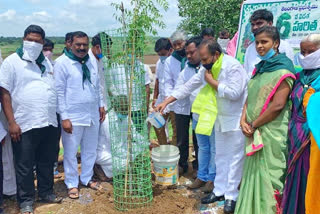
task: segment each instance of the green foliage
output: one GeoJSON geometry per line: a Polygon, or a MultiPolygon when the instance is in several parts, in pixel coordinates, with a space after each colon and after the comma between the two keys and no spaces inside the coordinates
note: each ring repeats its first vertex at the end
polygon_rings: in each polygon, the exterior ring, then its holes
{"type": "Polygon", "coordinates": [[[115,2],[111,4],[117,11],[121,11],[123,13],[120,15],[114,14],[115,18],[124,25],[126,29],[139,29],[143,32],[150,33],[155,36],[157,33],[155,26],[157,26],[163,29],[166,26],[162,20],[162,15],[159,8],[163,8],[166,11],[168,8],[168,4],[166,0],[131,0],[130,3],[133,8],[132,10],[123,7],[122,3],[115,3],[115,2]]]}
{"type": "Polygon", "coordinates": [[[184,18],[178,27],[184,30],[188,33],[195,35],[199,35],[201,32],[201,30],[207,27],[212,27],[217,35],[220,30],[227,29],[232,35],[236,32],[238,28],[240,12],[240,6],[243,0],[182,0],[178,0],[179,15],[184,18]]]}

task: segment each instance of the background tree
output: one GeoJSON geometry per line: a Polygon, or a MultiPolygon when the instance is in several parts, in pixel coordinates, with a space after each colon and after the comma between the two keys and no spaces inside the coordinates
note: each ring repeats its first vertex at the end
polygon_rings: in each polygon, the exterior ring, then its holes
{"type": "Polygon", "coordinates": [[[240,11],[240,7],[243,0],[178,0],[179,16],[183,17],[183,19],[179,26],[179,28],[183,29],[188,33],[195,35],[199,35],[204,28],[209,27],[213,28],[217,36],[218,32],[223,29],[227,29],[232,35],[237,31],[239,22],[240,11]]]}

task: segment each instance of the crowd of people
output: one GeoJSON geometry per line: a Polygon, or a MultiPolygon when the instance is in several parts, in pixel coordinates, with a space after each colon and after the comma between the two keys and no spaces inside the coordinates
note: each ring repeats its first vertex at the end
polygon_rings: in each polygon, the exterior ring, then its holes
{"type": "MultiPolygon", "coordinates": [[[[183,31],[176,30],[170,38],[159,38],[155,44],[155,52],[160,56],[156,66],[156,78],[152,106],[152,110],[161,112],[167,124],[155,131],[160,145],[170,144],[178,146],[180,152],[179,175],[189,172],[189,131],[191,123],[193,147],[196,159],[192,162],[194,180],[189,189],[198,189],[207,194],[200,202],[206,204],[224,200],[224,213],[253,214],[281,213],[290,214],[318,213],[320,209],[319,196],[316,185],[320,178],[320,152],[317,142],[320,142],[316,111],[319,104],[320,76],[320,34],[311,34],[302,39],[298,59],[302,71],[297,72],[293,64],[294,52],[288,43],[280,38],[279,31],[273,25],[273,16],[270,11],[263,9],[254,12],[250,19],[251,29],[255,39],[247,48],[243,65],[234,57],[238,33],[230,40],[228,30],[222,30],[217,37],[211,28],[204,29],[200,35],[189,38],[183,31]],[[173,133],[172,140],[169,140],[167,125],[171,122],[173,133]]],[[[24,30],[23,44],[2,62],[0,69],[0,97],[2,109],[0,128],[0,159],[4,160],[0,166],[0,208],[3,200],[3,195],[16,195],[21,214],[32,214],[35,197],[35,176],[37,181],[37,193],[39,202],[50,203],[59,203],[63,200],[54,193],[54,178],[60,176],[57,167],[61,137],[64,151],[63,164],[68,195],[72,199],[79,199],[79,184],[95,190],[101,190],[100,183],[92,177],[95,173],[101,181],[112,181],[112,163],[106,101],[112,90],[108,94],[105,85],[108,70],[104,68],[102,48],[100,34],[94,35],[89,49],[89,38],[86,33],[79,31],[66,34],[63,54],[53,61],[54,43],[45,37],[45,32],[40,26],[31,25],[24,30]],[[79,177],[77,156],[79,145],[81,153],[81,172],[79,177]]],[[[144,93],[149,97],[149,78],[146,71],[144,93]]],[[[139,133],[140,122],[132,121],[139,133]]],[[[113,39],[104,34],[111,45],[113,39]]],[[[138,114],[141,109],[136,109],[132,114],[138,114]]]]}

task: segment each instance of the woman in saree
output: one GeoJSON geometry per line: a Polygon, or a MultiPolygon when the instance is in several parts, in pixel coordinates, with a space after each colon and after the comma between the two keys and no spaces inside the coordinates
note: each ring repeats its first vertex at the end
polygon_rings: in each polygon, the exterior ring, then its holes
{"type": "MultiPolygon", "coordinates": [[[[312,87],[312,83],[318,83],[315,81],[320,75],[320,34],[311,34],[302,40],[300,46],[301,52],[299,56],[299,62],[303,69],[300,73],[297,74],[297,80],[294,85],[291,95],[291,99],[293,104],[291,118],[289,124],[289,140],[288,145],[289,149],[288,162],[288,168],[282,205],[283,209],[283,214],[293,214],[316,213],[320,213],[320,208],[319,197],[315,198],[311,197],[307,201],[308,193],[306,197],[307,184],[308,188],[309,196],[319,193],[318,187],[320,179],[319,174],[320,170],[317,156],[319,148],[316,145],[315,140],[312,144],[311,139],[310,130],[305,112],[308,99],[316,87],[317,86],[312,87]],[[306,205],[313,207],[306,212],[306,205]],[[315,155],[310,155],[310,145],[311,147],[311,152],[315,155]],[[309,176],[309,168],[312,169],[309,176]],[[303,102],[305,97],[305,104],[303,102]]],[[[314,114],[309,116],[311,120],[314,114]]]]}
{"type": "Polygon", "coordinates": [[[247,138],[246,155],[244,168],[239,197],[237,203],[235,213],[240,214],[263,214],[280,213],[281,195],[283,190],[286,167],[288,128],[288,124],[290,117],[290,108],[289,95],[291,91],[295,77],[294,72],[294,67],[290,59],[283,54],[279,53],[278,49],[280,42],[280,36],[278,31],[275,27],[269,26],[265,26],[255,32],[255,38],[256,48],[261,60],[256,66],[251,79],[248,84],[248,97],[242,113],[241,126],[243,133],[247,138]]]}

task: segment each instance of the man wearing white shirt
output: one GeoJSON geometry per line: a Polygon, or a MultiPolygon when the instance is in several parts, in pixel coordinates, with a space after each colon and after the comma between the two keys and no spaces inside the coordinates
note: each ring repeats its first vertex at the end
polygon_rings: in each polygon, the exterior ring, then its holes
{"type": "MultiPolygon", "coordinates": [[[[156,78],[154,91],[154,95],[152,105],[153,109],[154,108],[159,104],[163,102],[166,96],[165,93],[165,79],[164,68],[166,59],[170,56],[173,50],[172,45],[169,39],[167,38],[161,38],[156,41],[155,46],[155,52],[159,55],[159,59],[156,64],[156,78]]],[[[165,118],[166,122],[166,126],[162,127],[158,129],[154,127],[157,136],[158,142],[161,145],[165,145],[168,143],[167,139],[168,139],[166,130],[168,123],[168,118],[170,118],[170,120],[174,122],[175,121],[175,117],[174,112],[169,112],[162,116],[165,118]]],[[[175,138],[175,136],[172,137],[175,138]]]]}
{"type": "Polygon", "coordinates": [[[70,198],[75,199],[79,197],[78,184],[79,184],[77,159],[76,156],[79,144],[81,151],[81,171],[80,180],[83,185],[96,190],[100,189],[99,184],[92,180],[93,172],[93,168],[96,158],[100,122],[103,122],[105,118],[105,112],[102,92],[100,86],[99,74],[90,61],[88,53],[89,47],[89,38],[84,32],[78,31],[73,33],[71,50],[66,52],[56,63],[54,67],[54,72],[58,101],[58,109],[62,122],[62,140],[64,148],[64,161],[65,183],[68,189],[68,194],[70,198]]]}
{"type": "MultiPolygon", "coordinates": [[[[255,31],[260,28],[267,25],[272,26],[273,24],[273,14],[269,11],[265,9],[259,9],[254,12],[250,18],[251,28],[253,35],[255,31]]],[[[248,75],[248,78],[251,78],[253,70],[254,70],[256,64],[258,64],[261,60],[258,56],[256,49],[255,41],[253,41],[248,47],[246,50],[244,61],[244,67],[248,75]]],[[[287,57],[293,61],[294,61],[294,53],[293,49],[287,41],[283,40],[280,41],[279,52],[281,53],[285,53],[287,57]]]]}
{"type": "MultiPolygon", "coordinates": [[[[222,50],[218,43],[212,40],[204,40],[200,46],[199,50],[202,64],[204,68],[200,70],[198,74],[193,77],[161,105],[157,109],[161,111],[167,104],[176,100],[182,99],[188,95],[202,84],[203,80],[214,90],[217,103],[217,116],[210,129],[214,124],[215,142],[215,148],[216,152],[215,156],[216,174],[213,192],[200,201],[205,204],[210,203],[226,198],[224,209],[224,213],[233,213],[238,195],[238,186],[241,180],[244,156],[244,137],[241,132],[239,125],[243,106],[245,102],[246,94],[247,75],[241,65],[237,60],[230,56],[222,54],[222,50]],[[214,79],[211,70],[212,68],[216,68],[216,63],[221,65],[218,75],[218,79],[214,79]]],[[[202,151],[202,146],[198,140],[199,148],[199,171],[202,158],[208,151],[202,151]]],[[[200,113],[197,126],[199,125],[201,117],[200,113]]],[[[196,99],[201,95],[203,95],[201,90],[196,99]]],[[[206,105],[206,103],[201,103],[199,104],[206,105]]]]}
{"type": "MultiPolygon", "coordinates": [[[[94,171],[95,175],[102,181],[109,181],[112,177],[112,162],[111,145],[109,131],[109,122],[107,116],[106,119],[100,124],[99,133],[99,138],[97,150],[97,157],[95,162],[94,171]]],[[[107,95],[106,90],[105,76],[105,72],[103,62],[103,60],[107,60],[103,55],[101,45],[101,40],[100,36],[101,34],[105,37],[108,42],[109,49],[112,44],[112,40],[107,34],[103,33],[99,33],[93,37],[91,42],[92,46],[88,53],[92,64],[95,70],[98,72],[100,80],[100,85],[103,95],[103,99],[106,112],[107,110],[106,99],[107,95]]]]}
{"type": "MultiPolygon", "coordinates": [[[[176,119],[177,123],[177,132],[178,140],[177,145],[179,149],[180,153],[179,165],[185,173],[188,169],[189,145],[189,132],[190,120],[192,119],[191,110],[191,106],[197,94],[192,93],[191,95],[179,100],[175,106],[176,119]]],[[[197,49],[203,39],[199,36],[197,37],[193,37],[186,42],[186,50],[187,62],[185,67],[179,74],[179,76],[175,86],[174,91],[178,90],[190,79],[196,74],[197,74],[200,68],[200,58],[199,53],[197,49]]],[[[196,156],[196,161],[193,165],[194,170],[196,171],[198,167],[198,149],[197,140],[193,131],[193,143],[194,149],[196,156]]],[[[199,89],[194,92],[199,92],[199,89]]]]}
{"type": "Polygon", "coordinates": [[[41,27],[36,25],[31,25],[24,31],[23,45],[13,54],[6,58],[1,67],[0,72],[0,79],[1,101],[4,113],[8,122],[8,128],[12,141],[17,183],[17,199],[22,213],[32,213],[35,193],[33,171],[33,166],[36,165],[37,177],[38,185],[37,186],[39,199],[45,202],[58,202],[62,201],[53,194],[53,166],[55,158],[55,151],[57,131],[56,104],[56,93],[53,74],[53,69],[49,60],[42,55],[42,48],[44,41],[45,33],[41,27]]]}
{"type": "MultiPolygon", "coordinates": [[[[186,62],[185,44],[187,38],[184,32],[182,31],[176,31],[171,35],[170,39],[172,43],[174,51],[171,56],[168,57],[165,62],[164,69],[165,77],[164,75],[165,81],[165,96],[167,97],[171,96],[172,92],[173,92],[180,72],[184,69],[186,62]]],[[[172,119],[172,123],[174,135],[176,132],[176,139],[172,139],[174,145],[178,144],[178,141],[182,142],[183,138],[182,133],[178,136],[177,124],[178,122],[175,117],[174,123],[172,119]]],[[[175,114],[178,113],[174,110],[176,109],[176,105],[179,105],[179,101],[175,103],[168,106],[169,110],[175,112],[175,114]]],[[[178,168],[180,169],[180,174],[184,173],[187,169],[178,168]]],[[[183,122],[180,119],[179,123],[183,122]]]]}

